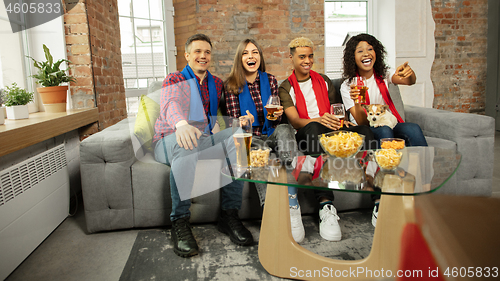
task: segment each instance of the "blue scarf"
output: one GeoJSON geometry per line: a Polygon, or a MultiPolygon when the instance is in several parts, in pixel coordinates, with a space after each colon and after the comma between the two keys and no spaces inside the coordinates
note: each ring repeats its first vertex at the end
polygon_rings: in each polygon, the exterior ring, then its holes
{"type": "MultiPolygon", "coordinates": [[[[203,105],[201,92],[200,85],[198,82],[194,73],[188,64],[181,72],[181,73],[189,83],[191,91],[190,107],[189,116],[189,120],[199,122],[204,122],[205,118],[205,113],[203,105]]],[[[208,121],[208,125],[205,129],[204,132],[208,134],[212,134],[212,128],[216,121],[217,116],[218,100],[217,91],[214,79],[210,72],[207,69],[207,79],[209,94],[209,104],[208,121]]]]}
{"type": "MultiPolygon", "coordinates": [[[[272,122],[266,118],[267,112],[265,105],[267,101],[271,95],[271,90],[267,73],[259,70],[260,88],[260,92],[263,106],[264,116],[265,121],[262,130],[262,134],[269,136],[276,130],[272,127],[272,122]]],[[[244,115],[247,110],[254,116],[254,122],[251,126],[256,127],[261,126],[257,113],[256,106],[251,96],[247,83],[245,81],[245,85],[243,89],[243,92],[239,94],[240,115],[244,115]]]]}

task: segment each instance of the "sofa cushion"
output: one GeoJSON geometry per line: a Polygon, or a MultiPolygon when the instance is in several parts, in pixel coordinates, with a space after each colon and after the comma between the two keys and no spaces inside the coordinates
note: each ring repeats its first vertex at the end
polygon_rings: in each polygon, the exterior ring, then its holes
{"type": "Polygon", "coordinates": [[[449,140],[425,136],[427,137],[425,137],[429,147],[436,147],[446,149],[456,150],[457,148],[457,144],[453,141],[449,140]]]}
{"type": "Polygon", "coordinates": [[[160,108],[159,104],[152,99],[147,96],[141,95],[136,121],[134,125],[134,133],[146,151],[152,151],[152,139],[154,135],[154,128],[155,122],[158,117],[160,113],[160,108]]]}

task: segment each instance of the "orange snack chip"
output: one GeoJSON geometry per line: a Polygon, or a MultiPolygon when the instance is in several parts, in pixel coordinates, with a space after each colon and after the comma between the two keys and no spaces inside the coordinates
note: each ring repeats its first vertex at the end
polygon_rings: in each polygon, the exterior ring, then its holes
{"type": "Polygon", "coordinates": [[[386,141],[382,142],[381,147],[383,149],[392,149],[390,148],[397,150],[403,149],[405,146],[405,142],[402,140],[394,140],[390,141],[386,141]]]}

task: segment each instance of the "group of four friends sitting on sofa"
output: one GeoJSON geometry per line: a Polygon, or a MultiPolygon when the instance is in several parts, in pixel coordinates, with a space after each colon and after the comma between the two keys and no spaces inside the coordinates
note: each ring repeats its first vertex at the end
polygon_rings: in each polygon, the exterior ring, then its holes
{"type": "MultiPolygon", "coordinates": [[[[417,77],[407,62],[391,72],[384,61],[386,53],[382,44],[372,35],[360,34],[351,38],[345,47],[343,82],[340,94],[336,92],[331,80],[325,75],[312,71],[314,59],[313,42],[306,37],[294,38],[289,45],[291,62],[293,66],[293,73],[278,86],[277,77],[267,73],[262,49],[254,39],[243,40],[237,48],[232,69],[226,82],[208,72],[211,60],[212,44],[208,36],[201,34],[190,36],[185,45],[185,57],[188,65],[182,70],[169,74],[163,82],[160,104],[161,112],[155,124],[154,153],[156,160],[171,166],[170,179],[172,210],[170,217],[172,224],[171,236],[175,253],[185,258],[198,254],[199,249],[189,224],[191,203],[190,195],[199,154],[206,150],[209,157],[226,157],[234,145],[219,145],[224,141],[229,144],[233,141],[231,128],[220,131],[217,120],[217,111],[220,107],[230,118],[249,117],[253,126],[253,145],[271,144],[283,160],[287,161],[296,153],[308,155],[322,153],[317,135],[341,129],[365,135],[364,149],[377,148],[379,139],[387,137],[403,137],[408,145],[427,146],[419,125],[404,122],[398,117],[398,124],[392,129],[386,126],[377,128],[369,127],[365,112],[359,104],[352,101],[359,95],[359,90],[349,88],[349,84],[354,77],[361,76],[367,78],[369,100],[388,105],[394,115],[399,116],[388,93],[388,83],[411,85],[415,83],[417,77]],[[269,96],[279,96],[281,101],[280,110],[274,113],[276,121],[266,119],[267,112],[264,106],[269,96]],[[341,126],[340,120],[330,113],[330,104],[343,103],[352,117],[341,126]],[[287,116],[289,124],[280,124],[283,113],[287,116]]],[[[243,181],[229,181],[221,184],[221,210],[218,220],[218,230],[229,235],[231,241],[239,245],[249,245],[253,243],[252,233],[242,224],[238,214],[242,201],[243,181]]],[[[320,221],[319,226],[320,235],[328,241],[340,241],[341,235],[337,212],[332,203],[334,199],[333,193],[316,190],[315,195],[318,201],[320,221]]],[[[305,235],[295,187],[288,187],[292,238],[301,243],[305,235]]],[[[266,192],[264,184],[255,184],[263,206],[266,192]]]]}

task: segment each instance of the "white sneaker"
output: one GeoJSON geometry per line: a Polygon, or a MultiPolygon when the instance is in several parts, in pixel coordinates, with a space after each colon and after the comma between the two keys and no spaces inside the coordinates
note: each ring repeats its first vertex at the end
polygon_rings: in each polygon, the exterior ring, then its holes
{"type": "Polygon", "coordinates": [[[341,230],[338,221],[340,219],[335,208],[332,204],[326,204],[321,210],[320,208],[319,215],[320,219],[319,228],[320,236],[326,240],[331,241],[341,241],[341,230]]]}
{"type": "Polygon", "coordinates": [[[305,232],[301,216],[301,214],[300,205],[297,209],[291,207],[290,210],[291,230],[292,235],[294,239],[297,243],[299,243],[303,241],[305,236],[305,232]]]}
{"type": "Polygon", "coordinates": [[[372,213],[372,224],[375,228],[376,226],[376,224],[378,215],[379,203],[376,203],[372,213]]]}

